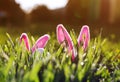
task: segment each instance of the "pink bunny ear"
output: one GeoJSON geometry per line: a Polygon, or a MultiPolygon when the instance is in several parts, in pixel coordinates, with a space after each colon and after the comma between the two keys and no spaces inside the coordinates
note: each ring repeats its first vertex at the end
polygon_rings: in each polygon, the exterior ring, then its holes
{"type": "Polygon", "coordinates": [[[26,33],[22,33],[20,37],[20,43],[21,43],[23,39],[25,44],[25,45],[28,51],[30,51],[30,46],[28,37],[26,33]]]}
{"type": "Polygon", "coordinates": [[[50,38],[51,37],[47,34],[44,35],[38,39],[32,48],[32,52],[33,52],[37,49],[40,48],[44,48],[45,47],[47,43],[50,38]]]}
{"type": "Polygon", "coordinates": [[[88,46],[90,40],[90,36],[89,27],[90,26],[84,25],[81,30],[78,38],[78,43],[79,47],[82,42],[83,46],[83,48],[85,51],[88,46]]]}
{"type": "Polygon", "coordinates": [[[64,41],[65,41],[64,31],[63,33],[64,26],[61,24],[60,23],[57,27],[57,31],[56,29],[57,35],[57,39],[59,43],[62,43],[64,41]]]}
{"type": "Polygon", "coordinates": [[[67,42],[66,41],[68,42],[66,43],[69,47],[69,50],[72,50],[73,48],[73,43],[71,38],[69,34],[65,28],[62,24],[59,24],[57,27],[57,38],[59,43],[62,43],[63,41],[67,42]]]}
{"type": "Polygon", "coordinates": [[[74,48],[73,50],[74,47],[73,42],[69,34],[65,28],[62,24],[59,24],[57,27],[57,38],[59,43],[62,43],[64,41],[67,43],[64,43],[68,45],[68,52],[71,53],[72,53],[72,59],[73,61],[76,56],[74,52],[74,48]]]}

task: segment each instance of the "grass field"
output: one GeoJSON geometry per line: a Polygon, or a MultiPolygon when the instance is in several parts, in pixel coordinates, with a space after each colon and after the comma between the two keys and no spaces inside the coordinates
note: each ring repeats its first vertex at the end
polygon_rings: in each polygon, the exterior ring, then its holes
{"type": "MultiPolygon", "coordinates": [[[[0,45],[0,81],[3,82],[54,82],[120,82],[120,42],[115,42],[111,41],[107,38],[103,38],[100,34],[95,36],[91,38],[89,46],[86,52],[83,51],[81,47],[78,47],[76,63],[71,61],[71,56],[66,56],[69,54],[65,52],[63,47],[59,44],[56,38],[56,32],[55,34],[56,29],[52,29],[47,27],[49,25],[45,26],[48,28],[40,29],[34,30],[36,26],[32,25],[29,29],[29,30],[26,28],[22,28],[22,30],[15,28],[10,30],[10,28],[0,28],[0,38],[1,36],[0,45]],[[44,52],[41,55],[37,50],[34,54],[29,51],[26,50],[24,44],[20,44],[20,43],[19,39],[22,32],[27,32],[30,39],[30,41],[31,45],[35,43],[35,40],[37,40],[37,38],[45,33],[49,33],[51,37],[45,48],[44,52]]],[[[69,30],[71,31],[70,35],[73,36],[72,38],[74,42],[74,45],[76,45],[76,36],[74,36],[79,34],[80,33],[75,30],[69,30]]],[[[92,34],[92,30],[90,28],[90,30],[92,34]]],[[[54,25],[53,26],[49,26],[49,27],[53,27],[54,25]]]]}

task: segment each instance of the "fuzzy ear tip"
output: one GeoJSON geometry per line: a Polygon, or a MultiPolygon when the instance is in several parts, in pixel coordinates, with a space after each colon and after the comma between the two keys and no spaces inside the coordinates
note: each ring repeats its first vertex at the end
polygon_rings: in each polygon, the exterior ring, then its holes
{"type": "Polygon", "coordinates": [[[64,24],[58,24],[57,27],[57,29],[64,26],[62,25],[64,24]]]}
{"type": "Polygon", "coordinates": [[[60,28],[63,28],[64,27],[63,24],[58,24],[57,27],[56,32],[58,33],[60,28]]]}
{"type": "Polygon", "coordinates": [[[24,36],[28,35],[26,33],[22,33],[21,36],[26,35],[24,36]]]}
{"type": "Polygon", "coordinates": [[[21,35],[28,35],[26,33],[22,33],[21,35]]]}
{"type": "Polygon", "coordinates": [[[43,35],[45,36],[49,39],[50,39],[50,35],[48,34],[43,35]]]}
{"type": "Polygon", "coordinates": [[[20,37],[21,40],[23,36],[27,36],[27,34],[26,33],[22,33],[20,37]]]}
{"type": "Polygon", "coordinates": [[[63,24],[59,24],[56,26],[63,26],[63,24]]]}
{"type": "Polygon", "coordinates": [[[89,29],[89,26],[87,25],[83,25],[84,28],[89,29]]]}

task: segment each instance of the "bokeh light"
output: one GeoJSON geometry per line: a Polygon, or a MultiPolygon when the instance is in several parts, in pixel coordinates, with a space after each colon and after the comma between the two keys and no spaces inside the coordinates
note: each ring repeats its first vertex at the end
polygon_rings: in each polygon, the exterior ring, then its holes
{"type": "Polygon", "coordinates": [[[68,1],[69,0],[16,0],[17,3],[19,3],[21,8],[26,12],[30,12],[35,6],[40,5],[45,5],[50,9],[55,9],[63,7],[65,7],[68,1]]]}

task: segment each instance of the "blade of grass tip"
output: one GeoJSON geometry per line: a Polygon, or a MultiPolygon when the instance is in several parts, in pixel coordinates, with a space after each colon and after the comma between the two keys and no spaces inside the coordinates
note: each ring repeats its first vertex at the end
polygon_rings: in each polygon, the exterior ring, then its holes
{"type": "Polygon", "coordinates": [[[77,38],[74,30],[72,28],[72,31],[70,31],[70,34],[74,44],[77,45],[77,38]]]}
{"type": "Polygon", "coordinates": [[[0,55],[6,59],[8,62],[9,58],[7,55],[7,53],[6,55],[2,48],[0,44],[0,50],[1,54],[0,55]]]}
{"type": "Polygon", "coordinates": [[[100,29],[99,38],[103,37],[102,36],[102,34],[103,28],[100,29]]]}
{"type": "Polygon", "coordinates": [[[44,48],[43,57],[47,57],[48,56],[47,52],[48,54],[47,49],[48,48],[44,48]]]}
{"type": "Polygon", "coordinates": [[[49,43],[49,45],[47,44],[46,48],[50,51],[48,52],[54,53],[54,50],[57,48],[55,46],[56,40],[54,40],[53,38],[49,40],[50,45],[49,43]]]}
{"type": "Polygon", "coordinates": [[[32,35],[31,38],[31,42],[33,46],[35,43],[35,39],[32,35]]]}
{"type": "Polygon", "coordinates": [[[79,47],[78,49],[78,53],[79,63],[83,62],[83,55],[86,54],[86,52],[85,54],[82,48],[83,47],[79,47]]]}
{"type": "Polygon", "coordinates": [[[4,44],[4,52],[9,52],[8,44],[4,44]]]}
{"type": "Polygon", "coordinates": [[[102,45],[101,47],[101,35],[100,35],[95,39],[94,43],[95,47],[95,55],[96,53],[98,57],[98,54],[97,54],[101,49],[102,45]]]}
{"type": "Polygon", "coordinates": [[[94,62],[93,66],[98,66],[103,60],[103,59],[101,55],[101,51],[103,50],[100,49],[98,50],[97,51],[93,53],[93,64],[94,62]]]}
{"type": "Polygon", "coordinates": [[[61,53],[63,49],[63,46],[61,44],[58,50],[55,55],[58,57],[61,53]]]}
{"type": "Polygon", "coordinates": [[[62,61],[61,59],[61,64],[62,66],[65,61],[66,59],[66,54],[63,54],[62,61]]]}
{"type": "Polygon", "coordinates": [[[104,71],[106,71],[106,68],[103,66],[102,66],[96,71],[95,75],[100,75],[104,72],[105,73],[108,73],[104,71]]]}
{"type": "Polygon", "coordinates": [[[107,41],[107,39],[104,39],[101,44],[102,47],[107,41]]]}
{"type": "Polygon", "coordinates": [[[13,47],[14,45],[14,43],[12,39],[8,33],[6,33],[6,37],[7,36],[9,40],[12,45],[13,47]]]}
{"type": "Polygon", "coordinates": [[[96,43],[100,45],[101,43],[102,31],[104,29],[101,28],[99,36],[98,35],[97,40],[94,41],[98,42],[96,43]]]}

